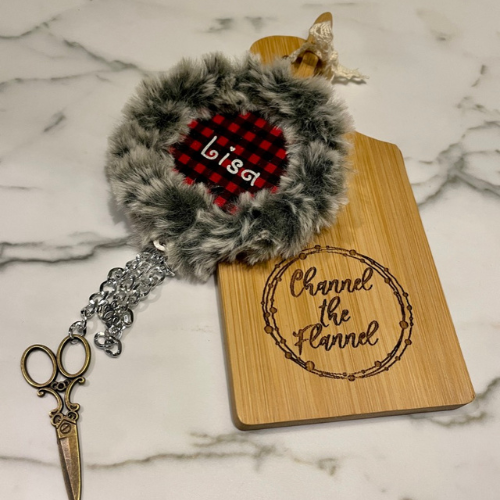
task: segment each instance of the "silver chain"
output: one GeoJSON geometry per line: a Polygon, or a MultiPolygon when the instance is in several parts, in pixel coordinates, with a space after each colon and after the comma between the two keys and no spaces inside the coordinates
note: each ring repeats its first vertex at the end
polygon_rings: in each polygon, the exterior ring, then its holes
{"type": "Polygon", "coordinates": [[[107,279],[101,284],[99,292],[92,294],[89,298],[89,303],[81,311],[81,319],[73,323],[69,328],[68,335],[72,339],[75,334],[85,336],[87,328],[87,321],[96,314],[102,320],[106,327],[103,332],[98,332],[94,337],[94,342],[97,347],[104,350],[110,357],[118,357],[122,351],[122,345],[121,338],[124,330],[132,325],[134,318],[132,310],[137,304],[148,296],[151,291],[167,277],[173,277],[175,274],[167,264],[164,255],[156,250],[152,249],[141,252],[132,260],[126,263],[125,268],[114,268],[109,271],[107,279]]]}

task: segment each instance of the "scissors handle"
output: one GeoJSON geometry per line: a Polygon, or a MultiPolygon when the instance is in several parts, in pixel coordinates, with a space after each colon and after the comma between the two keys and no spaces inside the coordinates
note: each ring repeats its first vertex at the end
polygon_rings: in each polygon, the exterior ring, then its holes
{"type": "Polygon", "coordinates": [[[58,370],[57,361],[55,356],[51,349],[43,345],[36,344],[27,348],[24,352],[21,359],[21,369],[23,376],[28,384],[35,388],[41,389],[52,384],[57,376],[58,370]],[[27,364],[28,358],[30,354],[38,350],[39,350],[47,354],[51,360],[52,366],[52,373],[49,379],[43,383],[39,383],[34,380],[31,376],[28,371],[27,364]]]}
{"type": "Polygon", "coordinates": [[[81,377],[85,373],[89,366],[91,359],[91,352],[89,344],[83,336],[76,334],[71,335],[73,336],[68,336],[63,339],[60,344],[58,349],[57,356],[57,365],[61,374],[68,379],[75,379],[81,377]],[[74,343],[74,341],[81,342],[84,348],[85,352],[85,358],[84,363],[81,369],[75,373],[71,373],[66,370],[63,363],[62,358],[63,353],[64,349],[69,342],[74,343]]]}
{"type": "Polygon", "coordinates": [[[76,383],[83,384],[86,379],[82,376],[88,368],[91,358],[91,352],[89,344],[83,336],[75,334],[72,337],[68,336],[63,339],[60,344],[56,356],[47,346],[36,344],[29,347],[25,350],[21,359],[21,371],[27,383],[38,390],[38,395],[41,397],[48,393],[53,395],[57,403],[57,407],[50,412],[52,424],[58,429],[63,421],[68,421],[77,422],[80,405],[71,401],[70,397],[72,389],[76,383]],[[29,355],[37,350],[41,351],[48,355],[52,364],[52,373],[47,381],[40,383],[33,379],[28,370],[27,364],[29,355]],[[68,343],[73,341],[79,342],[83,345],[85,352],[85,359],[82,368],[75,373],[71,373],[65,369],[62,358],[64,350],[68,343]],[[66,378],[61,381],[56,380],[59,373],[66,378]],[[65,404],[67,412],[62,411],[65,404]],[[64,394],[64,403],[61,395],[64,394]]]}
{"type": "Polygon", "coordinates": [[[36,344],[28,347],[24,352],[21,359],[21,371],[27,383],[35,388],[42,389],[48,387],[54,383],[58,373],[60,373],[69,380],[75,379],[80,377],[87,371],[91,358],[91,353],[89,344],[83,336],[75,334],[72,337],[68,336],[63,339],[58,347],[57,356],[45,345],[36,344]],[[50,357],[52,368],[52,373],[47,381],[40,383],[34,380],[29,373],[27,365],[29,355],[38,350],[43,352],[50,357]],[[62,360],[63,352],[67,344],[76,341],[82,343],[85,351],[85,359],[82,368],[75,373],[71,373],[66,370],[62,360]]]}

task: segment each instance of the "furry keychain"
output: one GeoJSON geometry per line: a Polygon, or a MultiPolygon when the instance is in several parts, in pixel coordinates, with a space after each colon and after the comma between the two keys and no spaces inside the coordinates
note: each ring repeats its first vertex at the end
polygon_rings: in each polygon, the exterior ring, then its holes
{"type": "Polygon", "coordinates": [[[322,77],[303,79],[295,78],[286,59],[265,67],[254,55],[234,63],[219,53],[196,61],[184,61],[168,73],[143,81],[137,94],[125,108],[123,122],[112,135],[106,170],[115,199],[128,216],[133,228],[135,241],[142,247],[152,246],[153,242],[161,242],[170,266],[183,277],[205,281],[213,272],[218,262],[242,258],[251,264],[279,255],[290,256],[298,252],[313,235],[334,221],[338,208],[344,202],[346,145],[343,136],[350,128],[345,106],[332,95],[331,85],[322,77]]]}
{"type": "Polygon", "coordinates": [[[49,413],[55,429],[69,498],[78,499],[81,495],[80,457],[77,427],[79,405],[71,401],[71,391],[75,384],[85,383],[83,375],[90,363],[91,349],[85,337],[88,320],[96,314],[107,327],[93,337],[95,345],[114,358],[122,352],[122,334],[133,322],[132,309],[168,276],[178,275],[189,280],[206,281],[220,262],[240,260],[253,264],[278,255],[289,257],[300,251],[313,235],[334,222],[338,209],[345,202],[347,145],[343,137],[350,129],[350,120],[344,104],[333,96],[331,84],[323,77],[300,78],[294,75],[288,58],[265,66],[257,56],[248,55],[236,62],[216,53],[196,61],[184,60],[167,73],[145,79],[125,108],[122,122],[111,136],[106,165],[106,173],[115,199],[130,220],[133,240],[142,251],[122,268],[114,268],[81,312],[81,318],[72,324],[55,354],[44,345],[31,345],[22,356],[21,367],[25,380],[43,396],[49,392],[56,400],[58,406],[49,413]],[[47,354],[54,369],[49,380],[38,383],[29,374],[27,363],[30,354],[38,350],[47,354]],[[84,366],[75,374],[64,368],[63,353],[68,345],[82,343],[86,356],[84,366]]]}

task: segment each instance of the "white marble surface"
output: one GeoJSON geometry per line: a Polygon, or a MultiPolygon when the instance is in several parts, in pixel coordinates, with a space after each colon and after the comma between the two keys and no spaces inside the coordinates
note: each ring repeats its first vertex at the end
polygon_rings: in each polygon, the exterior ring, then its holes
{"type": "Polygon", "coordinates": [[[367,85],[338,85],[361,132],[397,144],[402,150],[469,370],[478,396],[476,402],[457,411],[243,433],[235,430],[230,418],[226,376],[214,282],[198,285],[170,280],[136,313],[136,322],[126,336],[124,356],[114,361],[95,351],[86,386],[76,389],[74,399],[82,404],[80,428],[84,466],[84,498],[269,499],[289,498],[397,500],[500,499],[500,319],[498,298],[500,231],[500,101],[498,95],[500,68],[500,6],[495,1],[366,1],[309,3],[293,0],[240,2],[149,0],[3,0],[0,7],[0,302],[2,334],[0,353],[0,498],[10,499],[66,499],[54,434],[47,417],[53,398],[38,399],[21,377],[18,359],[26,346],[41,342],[55,349],[83,305],[111,267],[121,266],[135,254],[126,244],[127,226],[110,199],[102,170],[107,137],[118,119],[121,107],[145,72],[167,69],[181,57],[217,50],[239,56],[258,38],[274,34],[304,35],[316,16],[328,9],[334,14],[336,43],[342,62],[372,76],[367,85]]]}

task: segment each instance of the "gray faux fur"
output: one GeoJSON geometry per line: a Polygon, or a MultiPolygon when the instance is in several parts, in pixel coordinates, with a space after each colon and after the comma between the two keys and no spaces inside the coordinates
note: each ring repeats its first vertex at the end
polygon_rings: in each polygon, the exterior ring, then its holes
{"type": "Polygon", "coordinates": [[[344,202],[347,145],[342,137],[350,128],[350,120],[344,105],[332,96],[331,84],[321,77],[303,79],[292,76],[288,61],[279,61],[273,65],[264,65],[253,55],[235,63],[220,54],[210,54],[198,61],[184,60],[169,72],[143,81],[136,94],[124,108],[124,120],[110,138],[106,171],[116,202],[126,211],[135,232],[136,242],[142,247],[151,246],[153,241],[159,240],[165,245],[168,262],[181,276],[204,281],[213,273],[218,262],[242,259],[251,264],[279,255],[288,257],[298,253],[316,232],[333,223],[339,207],[344,202]],[[283,130],[289,163],[276,193],[261,189],[253,198],[247,193],[241,194],[235,213],[227,213],[213,203],[213,197],[201,182],[190,185],[183,182],[183,175],[173,170],[175,161],[167,149],[189,132],[188,124],[195,119],[208,119],[217,113],[226,114],[244,113],[249,111],[256,113],[283,130]]]}

